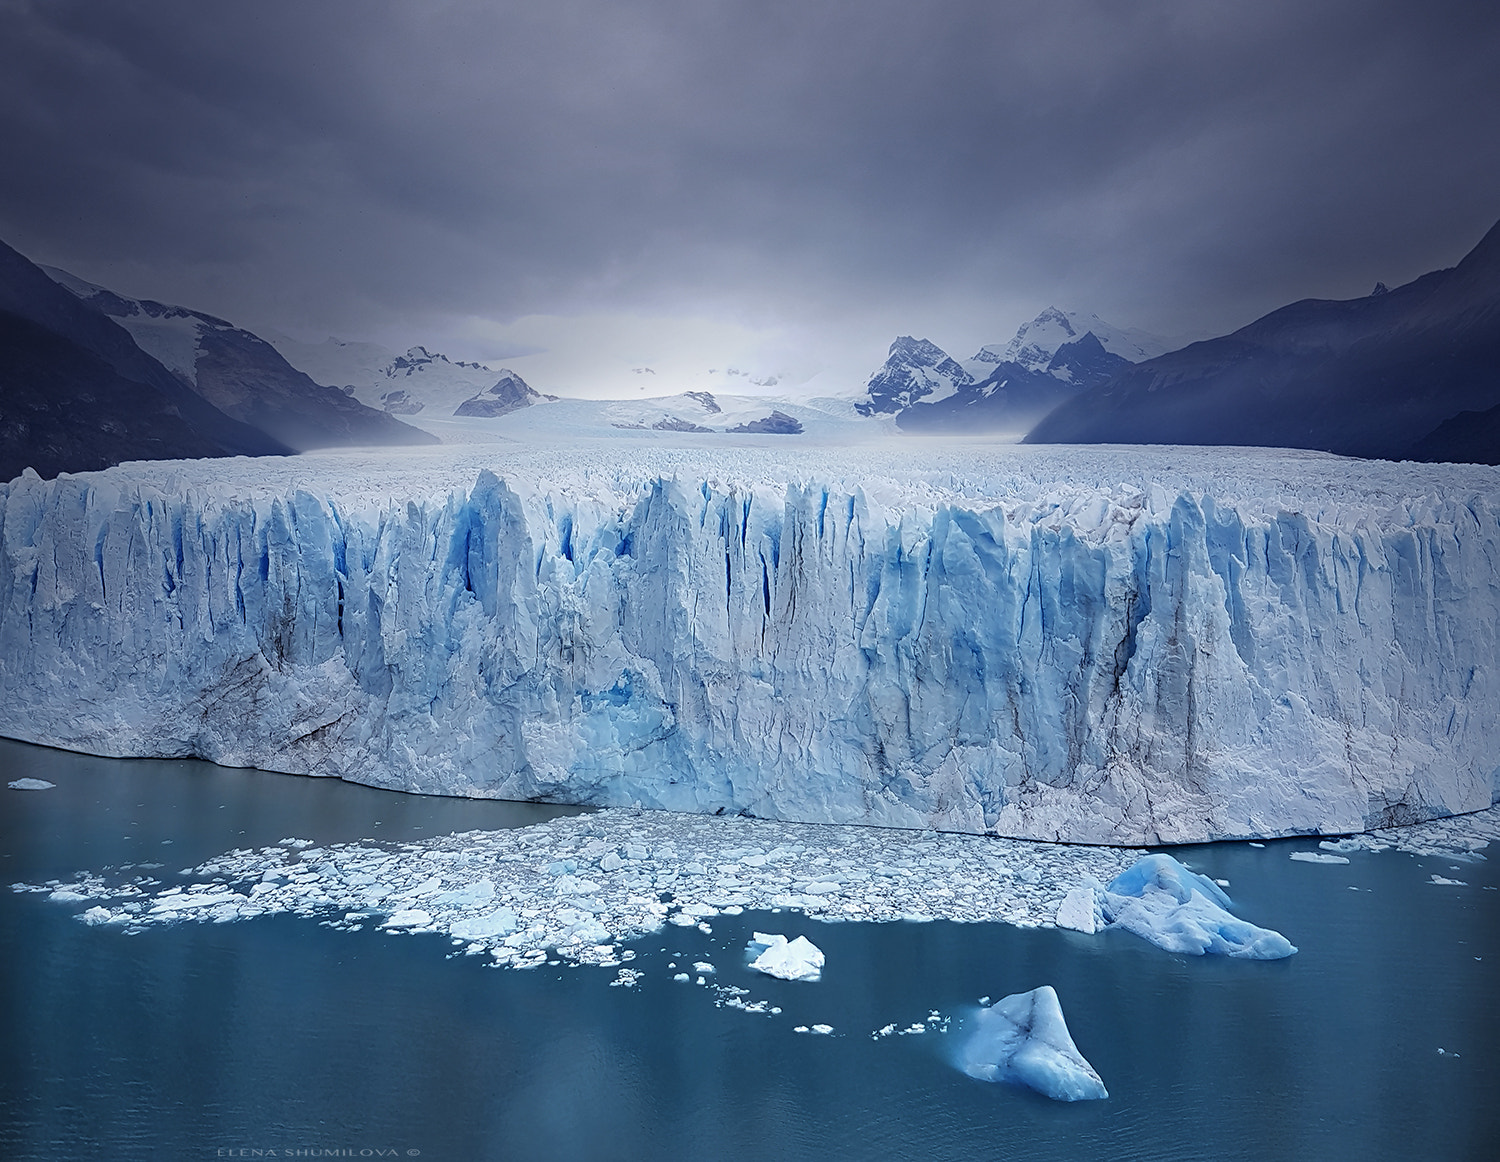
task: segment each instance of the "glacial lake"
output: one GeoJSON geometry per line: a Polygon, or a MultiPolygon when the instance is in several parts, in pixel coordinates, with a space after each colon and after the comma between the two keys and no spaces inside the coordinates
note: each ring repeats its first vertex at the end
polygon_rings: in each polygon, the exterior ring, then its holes
{"type": "MultiPolygon", "coordinates": [[[[293,916],[151,928],[134,935],[77,921],[79,907],[8,889],[0,897],[4,1022],[0,1045],[0,1157],[11,1159],[294,1157],[469,1159],[1491,1159],[1500,1149],[1500,859],[1464,861],[1391,852],[1351,852],[1347,866],[1293,862],[1307,840],[1173,849],[1199,872],[1227,880],[1240,915],[1286,934],[1301,951],[1285,962],[1243,962],[1171,955],[1121,931],[1096,936],[995,924],[814,922],[786,912],[714,916],[711,933],[673,926],[635,942],[637,985],[611,988],[612,968],[495,969],[435,936],[339,931],[293,916]],[[871,1038],[872,1031],[1047,984],[1057,988],[1074,1040],[1108,1085],[1108,1100],[1068,1104],[966,1078],[947,1063],[945,1033],[871,1038]],[[754,930],[808,934],[828,955],[821,983],[753,979],[783,1012],[775,1017],[715,1006],[710,990],[674,981],[672,962],[713,961],[723,983],[752,984],[740,950],[754,930]],[[832,1036],[796,1035],[794,1025],[831,1024],[832,1036]]],[[[324,844],[367,837],[392,841],[541,822],[567,809],[408,796],[341,783],[177,761],[96,759],[0,740],[0,860],[4,883],[41,883],[122,864],[162,863],[162,878],[226,851],[302,836],[324,844]],[[56,783],[47,791],[12,791],[3,784],[27,776],[56,783]]]]}

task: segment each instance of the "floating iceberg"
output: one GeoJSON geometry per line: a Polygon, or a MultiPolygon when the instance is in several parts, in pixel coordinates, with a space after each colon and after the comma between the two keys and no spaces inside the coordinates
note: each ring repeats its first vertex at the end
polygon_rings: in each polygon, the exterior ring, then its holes
{"type": "Polygon", "coordinates": [[[331,776],[407,791],[934,829],[1118,845],[1357,830],[1489,807],[1500,746],[1499,471],[1488,467],[1362,463],[1302,452],[1222,449],[1123,450],[945,446],[940,460],[923,447],[686,448],[622,441],[608,449],[447,447],[436,453],[328,452],[286,459],[137,463],[45,482],[29,475],[0,486],[0,735],[114,756],[196,756],[231,765],[331,776]]]}
{"type": "Polygon", "coordinates": [[[794,981],[819,981],[825,961],[823,952],[803,936],[799,936],[789,942],[785,935],[756,933],[746,950],[751,959],[748,967],[765,974],[794,981]]]}
{"type": "Polygon", "coordinates": [[[25,777],[7,782],[7,786],[12,789],[23,790],[45,790],[54,788],[55,784],[49,781],[29,777],[25,777]]]}
{"type": "Polygon", "coordinates": [[[957,1053],[955,1064],[965,1073],[980,1080],[1025,1085],[1055,1100],[1070,1101],[1107,1098],[1108,1094],[1099,1075],[1077,1049],[1069,1033],[1056,992],[1046,984],[1029,992],[1008,996],[988,1007],[980,1007],[969,1021],[969,1030],[957,1053]]]}
{"type": "Polygon", "coordinates": [[[1298,951],[1279,933],[1243,921],[1230,914],[1231,900],[1213,880],[1189,870],[1168,854],[1148,854],[1118,876],[1099,894],[1105,924],[1130,931],[1170,952],[1220,955],[1249,959],[1281,959],[1298,951]]]}

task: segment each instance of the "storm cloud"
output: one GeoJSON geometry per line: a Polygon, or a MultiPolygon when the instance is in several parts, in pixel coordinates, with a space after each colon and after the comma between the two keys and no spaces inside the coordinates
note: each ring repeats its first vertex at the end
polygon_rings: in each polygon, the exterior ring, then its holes
{"type": "Polygon", "coordinates": [[[1490,3],[1054,0],[1045,3],[662,0],[560,0],[545,4],[334,2],[142,3],[0,0],[0,235],[28,254],[137,294],[189,303],[250,325],[370,335],[465,333],[500,348],[508,324],[524,316],[692,316],[750,329],[792,328],[864,344],[906,329],[954,346],[996,340],[1049,301],[1167,334],[1219,333],[1296,297],[1349,297],[1456,261],[1500,215],[1500,8],[1490,3]]]}

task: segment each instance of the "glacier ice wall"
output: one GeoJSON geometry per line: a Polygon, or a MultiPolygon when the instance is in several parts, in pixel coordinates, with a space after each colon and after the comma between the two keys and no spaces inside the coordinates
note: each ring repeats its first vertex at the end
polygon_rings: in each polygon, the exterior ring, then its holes
{"type": "Polygon", "coordinates": [[[1010,469],[961,488],[934,486],[930,475],[852,485],[832,471],[787,483],[719,467],[568,479],[498,466],[439,489],[360,490],[329,467],[320,484],[252,488],[194,464],[14,482],[0,489],[0,734],[110,756],[187,756],[415,791],[946,829],[1072,841],[1134,844],[1363,829],[1489,807],[1500,757],[1498,476],[1466,475],[1418,497],[1385,488],[1300,505],[1294,481],[1273,501],[1244,501],[1256,486],[1215,486],[1209,469],[1179,489],[1100,482],[1142,469],[1116,457],[1065,487],[1010,469]]]}

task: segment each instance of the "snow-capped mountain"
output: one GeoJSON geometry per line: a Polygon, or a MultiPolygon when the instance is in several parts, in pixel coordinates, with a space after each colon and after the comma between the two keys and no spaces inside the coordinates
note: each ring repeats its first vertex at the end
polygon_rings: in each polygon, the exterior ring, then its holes
{"type": "Polygon", "coordinates": [[[1166,350],[1167,342],[1141,332],[1117,328],[1097,318],[1050,307],[1020,329],[1008,343],[984,346],[973,358],[962,363],[928,340],[902,336],[892,344],[886,363],[872,377],[855,409],[862,415],[895,415],[900,428],[915,431],[1010,431],[1020,433],[1073,394],[1107,380],[1147,352],[1166,350]]]}
{"type": "Polygon", "coordinates": [[[1032,371],[1048,371],[1051,361],[1060,348],[1092,333],[1104,350],[1134,364],[1161,354],[1176,346],[1170,341],[1143,331],[1116,327],[1093,314],[1063,311],[1054,306],[1049,306],[1028,323],[1024,323],[1007,343],[986,345],[965,363],[966,370],[978,380],[988,378],[995,363],[1011,362],[1032,371]]]}
{"type": "MultiPolygon", "coordinates": [[[[506,414],[553,397],[543,395],[528,385],[520,375],[507,368],[503,368],[497,373],[498,379],[492,386],[464,401],[452,412],[456,416],[492,417],[506,414]]],[[[425,350],[414,347],[414,351],[425,350]]]]}
{"type": "Polygon", "coordinates": [[[43,267],[44,272],[88,307],[112,319],[129,333],[139,348],[159,362],[225,415],[254,426],[295,450],[343,445],[431,443],[434,438],[354,399],[336,388],[323,386],[288,363],[273,346],[255,334],[204,312],[151,300],[131,299],[53,267],[43,267]]]}
{"type": "Polygon", "coordinates": [[[972,387],[976,381],[958,362],[929,340],[902,335],[891,344],[887,360],[868,382],[866,398],[855,404],[860,415],[896,414],[918,402],[934,403],[952,397],[962,389],[972,387]]]}
{"type": "Polygon", "coordinates": [[[270,333],[269,340],[289,363],[321,382],[339,387],[366,405],[399,415],[453,416],[469,401],[499,387],[502,374],[516,374],[474,361],[455,360],[418,344],[399,354],[378,344],[346,341],[331,337],[320,344],[305,343],[277,333],[270,333]]]}

